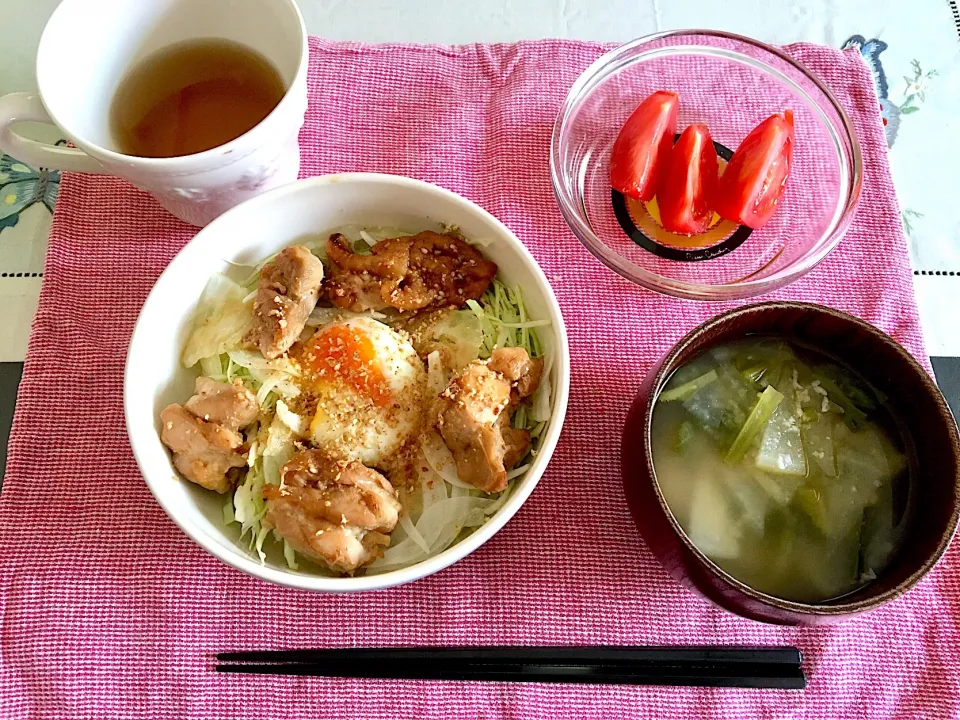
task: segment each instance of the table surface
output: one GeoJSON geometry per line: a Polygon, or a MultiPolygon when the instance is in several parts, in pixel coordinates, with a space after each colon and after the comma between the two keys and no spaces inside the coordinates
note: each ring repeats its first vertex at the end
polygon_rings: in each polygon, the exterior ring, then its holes
{"type": "MultiPolygon", "coordinates": [[[[937,378],[957,414],[960,409],[960,340],[954,307],[960,299],[960,228],[955,212],[956,167],[960,167],[960,143],[952,142],[960,114],[960,12],[957,0],[845,0],[842,5],[824,0],[798,0],[774,5],[758,0],[683,0],[665,4],[658,0],[611,0],[597,5],[589,0],[491,0],[481,3],[470,0],[350,0],[298,0],[310,33],[335,39],[386,42],[446,43],[501,42],[551,37],[618,42],[658,31],[693,26],[726,30],[781,44],[805,40],[838,47],[856,42],[873,69],[890,146],[890,159],[908,238],[924,335],[937,378]]],[[[0,439],[0,483],[20,372],[42,279],[44,257],[59,173],[30,168],[4,155],[0,161],[0,307],[0,439]]],[[[0,5],[0,93],[35,89],[34,58],[42,27],[60,0],[33,0],[29,2],[0,5]]],[[[58,138],[55,129],[29,126],[24,132],[53,142],[58,138]]]]}

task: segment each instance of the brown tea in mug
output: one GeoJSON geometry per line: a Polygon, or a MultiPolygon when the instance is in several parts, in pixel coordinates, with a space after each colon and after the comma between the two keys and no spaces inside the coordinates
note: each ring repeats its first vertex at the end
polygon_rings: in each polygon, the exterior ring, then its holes
{"type": "Polygon", "coordinates": [[[149,57],[135,67],[123,78],[113,99],[110,111],[111,130],[119,151],[127,155],[158,158],[191,155],[222,145],[240,136],[261,122],[279,103],[287,89],[278,72],[266,58],[241,44],[221,39],[198,39],[168,47],[149,57]]]}

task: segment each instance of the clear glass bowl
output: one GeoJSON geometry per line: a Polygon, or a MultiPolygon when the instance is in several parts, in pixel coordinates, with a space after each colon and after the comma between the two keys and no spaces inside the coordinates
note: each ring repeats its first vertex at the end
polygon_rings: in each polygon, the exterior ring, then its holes
{"type": "Polygon", "coordinates": [[[861,151],[851,122],[833,93],[814,74],[780,50],[748,38],[718,31],[681,29],[635,40],[602,56],[577,79],[564,102],[553,128],[551,155],[551,181],[563,217],[583,244],[608,267],[643,287],[674,296],[704,300],[747,298],[782,286],[808,272],[836,246],[848,228],[856,208],[862,181],[861,151]],[[656,205],[646,206],[612,192],[608,180],[610,149],[623,123],[641,101],[657,89],[680,93],[678,131],[697,121],[708,125],[722,159],[733,152],[751,129],[771,114],[791,108],[795,118],[796,138],[791,175],[773,217],[763,228],[753,231],[721,220],[704,235],[692,238],[669,235],[656,224],[656,205]]]}

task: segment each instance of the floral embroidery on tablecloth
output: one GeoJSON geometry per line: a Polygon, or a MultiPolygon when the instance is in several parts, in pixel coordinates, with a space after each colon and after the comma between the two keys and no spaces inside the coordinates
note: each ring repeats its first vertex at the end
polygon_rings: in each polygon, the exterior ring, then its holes
{"type": "Polygon", "coordinates": [[[23,211],[37,203],[43,203],[52,214],[58,193],[61,175],[60,171],[42,168],[36,169],[5,154],[0,154],[0,230],[16,226],[23,211]]]}
{"type": "MultiPolygon", "coordinates": [[[[926,93],[930,80],[938,75],[936,68],[925,72],[917,59],[911,60],[911,74],[902,76],[906,84],[899,104],[893,102],[889,96],[889,83],[879,55],[889,47],[887,43],[877,38],[867,39],[861,35],[853,35],[842,45],[843,49],[854,47],[858,49],[871,71],[880,105],[882,119],[888,148],[892,148],[900,128],[901,118],[919,111],[921,105],[926,99],[926,93]]],[[[911,208],[905,208],[902,212],[902,221],[907,234],[912,235],[913,227],[911,223],[923,217],[923,213],[911,208]]]]}

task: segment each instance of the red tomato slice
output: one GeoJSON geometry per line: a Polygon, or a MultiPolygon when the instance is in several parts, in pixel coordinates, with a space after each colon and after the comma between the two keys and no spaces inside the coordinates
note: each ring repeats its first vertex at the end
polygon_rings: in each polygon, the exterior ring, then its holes
{"type": "Polygon", "coordinates": [[[761,227],[772,217],[789,175],[795,139],[793,113],[788,109],[783,115],[774,114],[759,124],[740,144],[719,180],[715,210],[723,218],[756,229],[761,227]]]}
{"type": "Polygon", "coordinates": [[[718,176],[718,163],[717,154],[708,128],[702,124],[694,124],[686,128],[672,149],[656,196],[662,227],[670,232],[686,235],[696,235],[706,231],[713,217],[712,203],[718,176]]]}
{"type": "Polygon", "coordinates": [[[610,166],[610,182],[612,187],[625,195],[646,202],[654,197],[667,156],[673,144],[680,98],[675,92],[657,91],[640,103],[623,126],[613,145],[610,166]]]}

